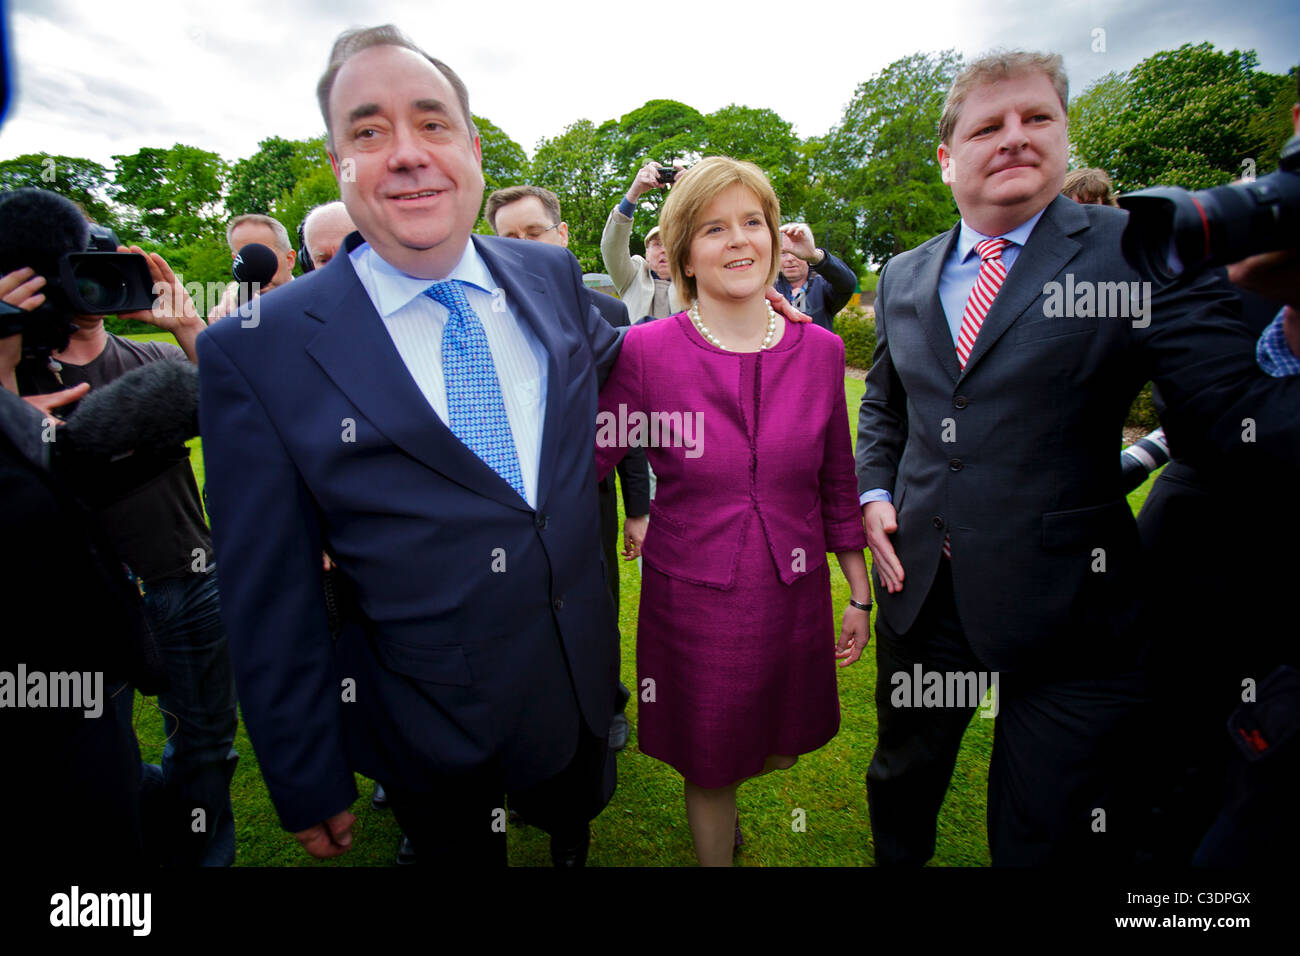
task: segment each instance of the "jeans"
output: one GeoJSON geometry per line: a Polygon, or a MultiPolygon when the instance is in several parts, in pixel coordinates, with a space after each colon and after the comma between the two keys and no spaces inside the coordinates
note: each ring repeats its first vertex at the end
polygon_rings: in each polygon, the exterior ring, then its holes
{"type": "MultiPolygon", "coordinates": [[[[142,775],[142,813],[147,846],[167,866],[230,866],[235,859],[235,830],[229,788],[238,757],[233,747],[237,724],[235,684],[227,639],[221,621],[215,567],[206,572],[157,581],[145,587],[145,605],[170,687],[158,695],[166,737],[161,765],[144,765],[142,775]]],[[[113,700],[129,714],[135,696],[129,687],[113,700]]]]}

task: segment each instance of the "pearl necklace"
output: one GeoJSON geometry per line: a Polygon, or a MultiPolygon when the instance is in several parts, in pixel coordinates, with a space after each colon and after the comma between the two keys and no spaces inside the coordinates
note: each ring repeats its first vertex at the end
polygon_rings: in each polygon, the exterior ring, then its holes
{"type": "MultiPolygon", "coordinates": [[[[717,348],[728,351],[734,351],[723,344],[703,323],[700,317],[698,306],[698,299],[692,303],[688,313],[689,317],[696,328],[705,339],[717,348]]],[[[765,300],[768,314],[767,331],[758,351],[767,350],[771,345],[776,334],[778,317],[770,301],[765,300]]]]}

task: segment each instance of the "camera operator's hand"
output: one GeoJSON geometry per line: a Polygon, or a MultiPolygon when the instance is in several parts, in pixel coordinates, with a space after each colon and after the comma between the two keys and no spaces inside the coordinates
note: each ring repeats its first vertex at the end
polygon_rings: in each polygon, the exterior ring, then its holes
{"type": "Polygon", "coordinates": [[[207,327],[184,286],[163,257],[157,253],[146,253],[138,246],[119,246],[117,252],[141,254],[146,260],[155,289],[159,294],[152,309],[123,313],[118,317],[140,320],[172,334],[191,362],[197,364],[195,338],[207,327]]]}
{"type": "MultiPolygon", "coordinates": [[[[30,268],[24,267],[0,277],[0,298],[7,304],[29,311],[39,307],[45,300],[45,295],[38,290],[45,285],[45,278],[38,275],[30,268]]],[[[16,334],[0,340],[0,386],[14,394],[18,394],[15,369],[21,360],[22,335],[16,334]]]]}
{"type": "Polygon", "coordinates": [[[643,194],[653,189],[662,188],[668,184],[659,182],[659,170],[662,164],[652,160],[642,167],[635,176],[626,194],[627,201],[635,205],[643,194]]]}
{"type": "Polygon", "coordinates": [[[46,283],[45,278],[36,274],[31,268],[25,267],[0,277],[0,299],[9,304],[28,311],[35,309],[46,302],[44,294],[39,291],[46,283]]]}
{"type": "Polygon", "coordinates": [[[77,402],[89,392],[91,387],[89,383],[84,382],[78,385],[56,392],[37,395],[24,396],[24,401],[39,411],[45,417],[60,425],[66,423],[52,413],[54,409],[77,402]]]}

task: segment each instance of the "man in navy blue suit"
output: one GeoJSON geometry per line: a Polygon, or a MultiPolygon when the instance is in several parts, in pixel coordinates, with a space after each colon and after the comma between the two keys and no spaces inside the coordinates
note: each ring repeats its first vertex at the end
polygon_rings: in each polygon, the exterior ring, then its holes
{"type": "Polygon", "coordinates": [[[341,34],[318,88],[333,167],[356,230],[330,263],[214,326],[200,338],[201,422],[218,570],[244,716],[280,820],[314,857],[329,858],[350,848],[355,770],[384,783],[399,823],[426,864],[504,864],[505,795],[528,819],[550,831],[557,864],[584,860],[588,824],[613,794],[612,766],[605,740],[616,705],[617,626],[601,569],[593,450],[598,374],[612,365],[621,339],[591,307],[574,256],[553,246],[471,235],[484,192],[479,141],[461,79],[390,26],[341,34]],[[322,593],[321,550],[332,556],[347,582],[341,634],[332,642],[322,593]]]}

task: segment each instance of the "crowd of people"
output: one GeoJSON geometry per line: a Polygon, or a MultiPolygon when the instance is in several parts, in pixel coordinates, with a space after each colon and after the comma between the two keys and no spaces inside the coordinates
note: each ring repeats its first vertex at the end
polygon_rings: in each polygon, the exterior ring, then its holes
{"type": "Polygon", "coordinates": [[[600,251],[619,298],[586,288],[554,193],[524,183],[484,195],[479,142],[463,81],[393,26],[345,31],[336,41],[317,91],[341,198],[309,212],[296,232],[265,214],[237,214],[226,228],[232,259],[259,243],[275,256],[255,301],[236,281],[204,319],[161,255],[144,257],[161,305],[128,314],[175,336],[176,346],[125,340],[60,299],[60,260],[87,247],[89,225],[74,204],[34,189],[0,196],[0,297],[15,311],[63,310],[73,324],[66,342],[39,353],[17,333],[0,339],[0,445],[6,537],[51,545],[33,556],[9,547],[4,580],[34,600],[56,600],[46,575],[75,576],[88,609],[6,642],[0,670],[102,671],[114,692],[105,714],[23,713],[24,755],[58,799],[88,793],[105,807],[102,842],[63,837],[56,850],[77,861],[186,866],[233,863],[236,696],[280,822],[317,859],[350,850],[359,772],[404,831],[399,861],[475,868],[507,863],[507,826],[523,821],[547,831],[556,867],[585,864],[592,822],[615,797],[617,754],[629,740],[617,621],[620,560],[642,559],[636,666],[638,749],[681,775],[687,823],[700,865],[729,866],[743,839],[736,788],[826,745],[841,725],[837,674],[867,650],[875,606],[877,738],[865,779],[876,865],[921,866],[935,854],[936,827],[963,734],[991,684],[997,713],[988,779],[988,841],[995,865],[1263,862],[1297,844],[1285,797],[1295,777],[1293,640],[1271,617],[1298,565],[1269,546],[1296,523],[1283,495],[1300,476],[1300,270],[1286,253],[1243,262],[1232,279],[1259,294],[1248,309],[1221,269],[1155,282],[1122,256],[1126,220],[1103,170],[1067,171],[1067,82],[1059,55],[1001,52],[970,63],[951,85],[938,132],[937,160],[962,218],[952,229],[884,264],[876,298],[877,347],[851,441],[843,346],[833,322],[856,288],[854,272],[782,211],[763,169],[717,155],[679,169],[646,162],[606,221],[600,251]],[[84,398],[157,363],[195,364],[207,487],[202,501],[183,442],[142,439],[125,454],[68,454],[53,436],[75,423],[84,398]],[[1126,411],[1145,382],[1154,380],[1171,462],[1135,522],[1114,448],[1126,411]],[[1051,286],[1147,288],[1150,320],[1044,306],[1051,286]],[[158,694],[168,736],[161,766],[143,765],[130,720],[135,687],[158,694]],[[640,256],[629,249],[644,195],[669,190],[640,256]],[[1210,561],[1226,586],[1219,601],[1189,597],[1210,561]],[[851,598],[834,609],[828,555],[834,553],[851,598]],[[620,549],[613,471],[618,470],[625,516],[620,549]],[[495,236],[474,233],[481,209],[495,236]]]}

